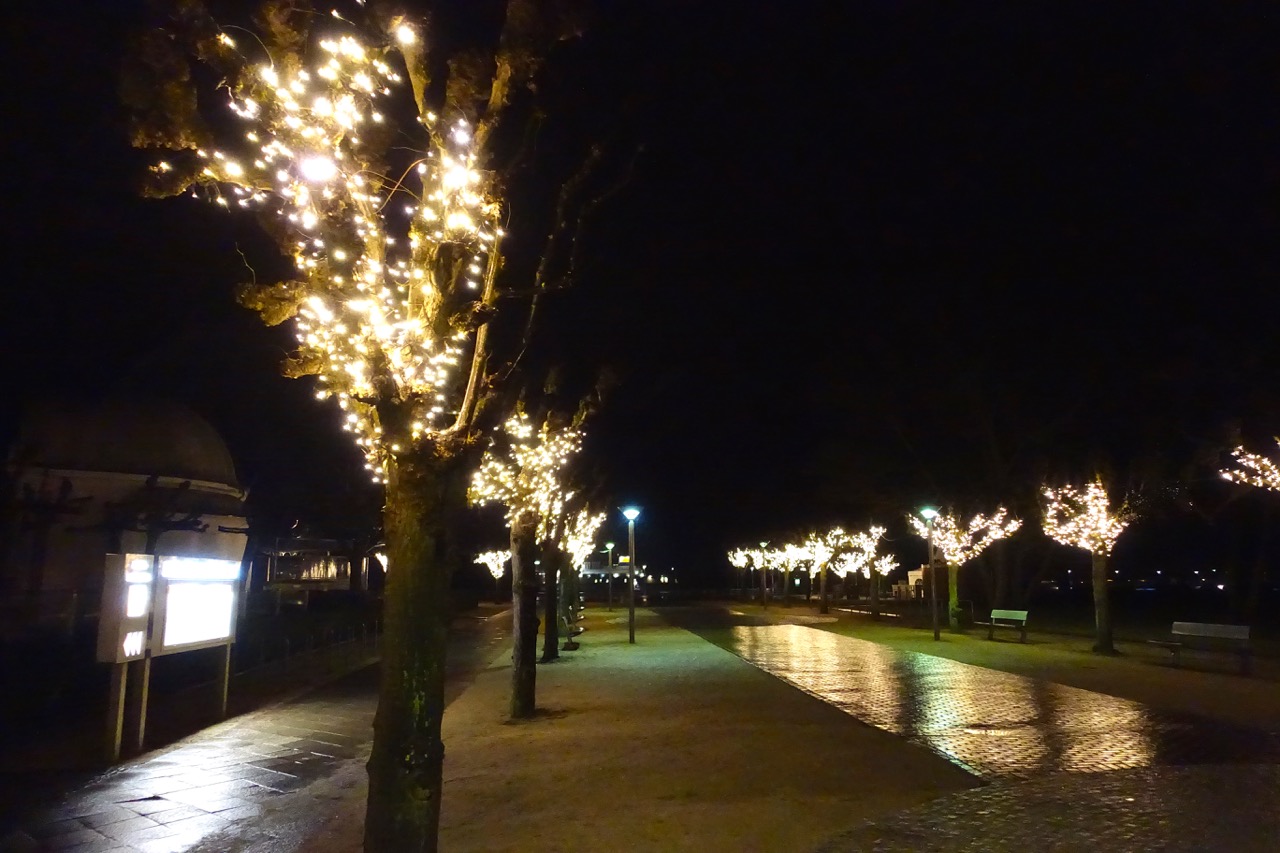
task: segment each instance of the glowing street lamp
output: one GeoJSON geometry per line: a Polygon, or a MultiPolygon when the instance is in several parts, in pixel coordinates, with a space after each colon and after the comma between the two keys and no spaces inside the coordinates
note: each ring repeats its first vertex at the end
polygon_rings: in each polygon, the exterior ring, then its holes
{"type": "Polygon", "coordinates": [[[628,581],[628,607],[629,643],[635,644],[634,574],[634,569],[636,564],[635,549],[635,522],[640,514],[640,509],[633,506],[622,509],[622,513],[628,522],[629,548],[628,581]]]}
{"type": "Polygon", "coordinates": [[[613,558],[613,553],[615,546],[615,542],[606,542],[606,550],[609,555],[608,568],[606,576],[608,603],[608,610],[612,611],[613,607],[612,594],[612,584],[614,563],[613,558]]]}
{"type": "Polygon", "coordinates": [[[929,507],[920,509],[920,515],[925,519],[927,528],[928,554],[928,564],[930,580],[931,614],[934,641],[940,640],[940,634],[937,607],[937,590],[933,536],[933,523],[938,514],[936,509],[929,507]]]}

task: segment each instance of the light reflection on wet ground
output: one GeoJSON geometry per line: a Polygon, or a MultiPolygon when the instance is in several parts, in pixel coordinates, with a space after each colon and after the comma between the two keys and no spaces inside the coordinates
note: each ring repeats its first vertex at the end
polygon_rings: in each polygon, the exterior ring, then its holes
{"type": "Polygon", "coordinates": [[[745,660],[873,726],[919,743],[985,779],[1027,779],[1056,771],[1097,772],[1175,764],[1280,762],[1280,747],[1272,735],[1203,719],[1160,713],[1140,703],[915,652],[905,651],[800,625],[736,626],[731,629],[730,650],[745,660]]]}

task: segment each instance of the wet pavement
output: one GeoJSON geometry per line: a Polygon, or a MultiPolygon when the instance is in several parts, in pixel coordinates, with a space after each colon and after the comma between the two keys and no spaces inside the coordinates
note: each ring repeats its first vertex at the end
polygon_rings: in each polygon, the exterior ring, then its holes
{"type": "MultiPolygon", "coordinates": [[[[720,620],[716,641],[746,661],[870,725],[902,737],[957,764],[988,783],[979,788],[938,798],[926,805],[862,823],[818,848],[817,853],[1027,850],[1050,851],[1274,851],[1280,838],[1280,738],[1276,733],[1230,725],[1217,720],[1161,711],[1134,701],[865,641],[798,624],[773,624],[738,614],[727,622],[720,620]]],[[[784,617],[800,623],[825,620],[784,617]]]]}
{"type": "Polygon", "coordinates": [[[1056,771],[1093,773],[1165,765],[1259,763],[1280,763],[1280,740],[1274,734],[1232,726],[1219,721],[1158,711],[1133,701],[919,653],[899,650],[803,625],[736,625],[727,648],[743,659],[871,725],[924,746],[983,779],[1033,779],[1056,771]]]}
{"type": "MultiPolygon", "coordinates": [[[[113,768],[23,816],[17,826],[0,832],[0,852],[72,850],[82,853],[182,853],[186,851],[293,850],[308,836],[307,821],[324,812],[326,800],[336,799],[362,778],[376,705],[377,667],[369,665],[291,702],[231,720],[186,739],[174,746],[113,768]]],[[[492,658],[501,640],[501,619],[475,620],[451,632],[449,701],[461,691],[476,668],[492,658]]]]}

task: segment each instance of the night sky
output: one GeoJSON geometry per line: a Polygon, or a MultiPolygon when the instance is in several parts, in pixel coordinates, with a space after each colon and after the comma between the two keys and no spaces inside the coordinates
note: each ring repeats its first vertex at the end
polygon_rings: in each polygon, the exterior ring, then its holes
{"type": "MultiPolygon", "coordinates": [[[[537,355],[583,373],[607,366],[619,381],[588,430],[589,488],[612,508],[633,500],[644,507],[638,534],[642,561],[678,567],[694,583],[719,570],[724,548],[830,523],[888,522],[926,501],[989,510],[997,502],[1026,506],[1039,483],[1104,473],[1114,483],[1137,487],[1205,473],[1204,465],[1240,434],[1262,451],[1280,426],[1274,322],[1280,297],[1280,82],[1278,13],[1264,3],[849,3],[609,2],[557,71],[564,102],[584,110],[567,123],[603,144],[616,165],[639,153],[627,184],[598,211],[584,236],[580,282],[548,304],[537,355]]],[[[233,305],[232,288],[246,275],[237,247],[264,272],[272,263],[252,224],[193,200],[143,201],[134,194],[137,159],[128,149],[114,89],[120,42],[136,3],[71,3],[6,11],[4,168],[8,274],[0,320],[7,365],[0,389],[7,437],[24,403],[47,393],[146,394],[184,400],[222,430],[264,519],[304,518],[335,531],[378,505],[354,450],[306,385],[275,376],[289,337],[233,305]]],[[[517,255],[522,223],[542,215],[534,195],[512,200],[517,255]]]]}

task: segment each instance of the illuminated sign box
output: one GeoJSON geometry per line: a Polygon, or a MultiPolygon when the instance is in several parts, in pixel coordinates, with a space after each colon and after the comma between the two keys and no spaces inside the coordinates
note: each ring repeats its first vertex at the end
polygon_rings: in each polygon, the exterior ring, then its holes
{"type": "Polygon", "coordinates": [[[241,570],[240,561],[184,556],[108,555],[98,642],[98,660],[119,663],[143,657],[147,650],[153,656],[234,643],[241,570]],[[150,620],[150,643],[146,642],[150,620]]]}

